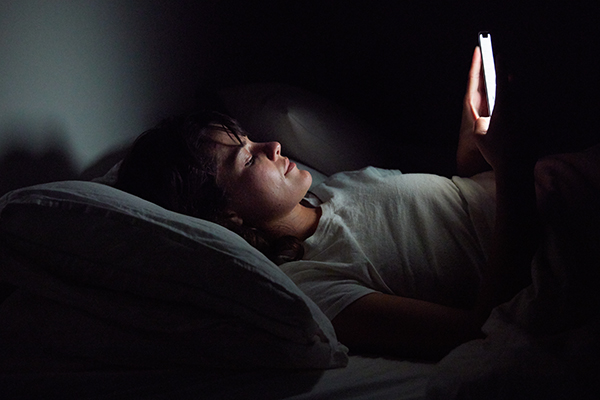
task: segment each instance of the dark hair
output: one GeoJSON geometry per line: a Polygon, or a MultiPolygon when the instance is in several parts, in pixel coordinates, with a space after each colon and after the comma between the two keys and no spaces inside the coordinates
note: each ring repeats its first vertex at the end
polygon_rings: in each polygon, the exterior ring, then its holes
{"type": "Polygon", "coordinates": [[[304,250],[301,241],[297,238],[290,236],[274,238],[255,228],[233,222],[225,213],[227,198],[223,190],[216,185],[217,163],[214,152],[216,145],[212,138],[212,133],[218,129],[228,133],[242,144],[242,138],[248,135],[233,118],[211,110],[196,113],[174,117],[165,120],[155,127],[141,134],[136,140],[120,166],[116,186],[120,189],[173,211],[217,223],[235,232],[277,264],[302,258],[304,250]]]}

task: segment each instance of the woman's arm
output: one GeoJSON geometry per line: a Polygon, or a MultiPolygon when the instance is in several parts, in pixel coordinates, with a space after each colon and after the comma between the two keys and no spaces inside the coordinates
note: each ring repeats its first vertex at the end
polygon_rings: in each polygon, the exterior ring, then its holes
{"type": "Polygon", "coordinates": [[[439,359],[457,346],[469,340],[483,337],[480,328],[487,317],[488,313],[477,315],[476,310],[465,310],[448,307],[425,301],[380,293],[372,293],[359,299],[340,312],[332,321],[338,339],[353,351],[362,351],[435,360],[439,359]]]}
{"type": "Polygon", "coordinates": [[[492,250],[481,296],[490,297],[490,302],[497,303],[506,301],[530,281],[531,261],[539,243],[539,225],[535,192],[534,169],[537,159],[535,140],[536,139],[535,118],[525,113],[526,105],[514,103],[522,99],[514,95],[515,85],[505,86],[506,80],[499,81],[499,88],[495,110],[487,131],[475,131],[473,135],[480,153],[494,170],[496,185],[496,215],[492,250]]]}
{"type": "MultiPolygon", "coordinates": [[[[470,176],[490,168],[494,169],[496,184],[496,222],[492,253],[490,257],[490,269],[485,279],[481,296],[488,297],[496,303],[510,297],[530,279],[530,263],[538,241],[537,212],[533,169],[537,158],[532,150],[534,137],[529,121],[531,117],[524,114],[522,109],[517,115],[514,103],[515,98],[508,99],[507,95],[515,89],[506,86],[507,80],[500,76],[498,95],[500,99],[491,119],[483,114],[487,108],[480,50],[477,46],[474,52],[471,65],[467,90],[464,101],[462,122],[457,153],[457,173],[463,176],[470,176]]],[[[481,304],[487,302],[482,299],[481,304]]]]}

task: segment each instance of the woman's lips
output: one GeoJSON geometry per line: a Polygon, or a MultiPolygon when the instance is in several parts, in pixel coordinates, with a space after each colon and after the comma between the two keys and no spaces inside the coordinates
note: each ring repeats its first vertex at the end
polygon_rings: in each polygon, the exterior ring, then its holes
{"type": "Polygon", "coordinates": [[[287,167],[285,174],[286,175],[294,168],[296,167],[296,164],[292,162],[287,159],[288,164],[287,167]]]}

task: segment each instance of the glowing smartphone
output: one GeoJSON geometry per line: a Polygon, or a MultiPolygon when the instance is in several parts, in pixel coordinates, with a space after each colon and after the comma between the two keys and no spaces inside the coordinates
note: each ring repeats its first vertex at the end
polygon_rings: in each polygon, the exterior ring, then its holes
{"type": "Polygon", "coordinates": [[[491,38],[491,34],[488,32],[479,32],[479,44],[481,52],[483,65],[483,69],[486,92],[488,107],[488,116],[491,116],[494,108],[496,93],[496,73],[491,38]]]}

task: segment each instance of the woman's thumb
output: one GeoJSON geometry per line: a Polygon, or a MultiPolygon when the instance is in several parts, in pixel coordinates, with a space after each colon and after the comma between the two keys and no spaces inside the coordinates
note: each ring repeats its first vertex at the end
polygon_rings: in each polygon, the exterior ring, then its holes
{"type": "Polygon", "coordinates": [[[475,126],[474,133],[478,135],[484,135],[487,133],[490,123],[490,117],[479,117],[475,122],[475,126]]]}

